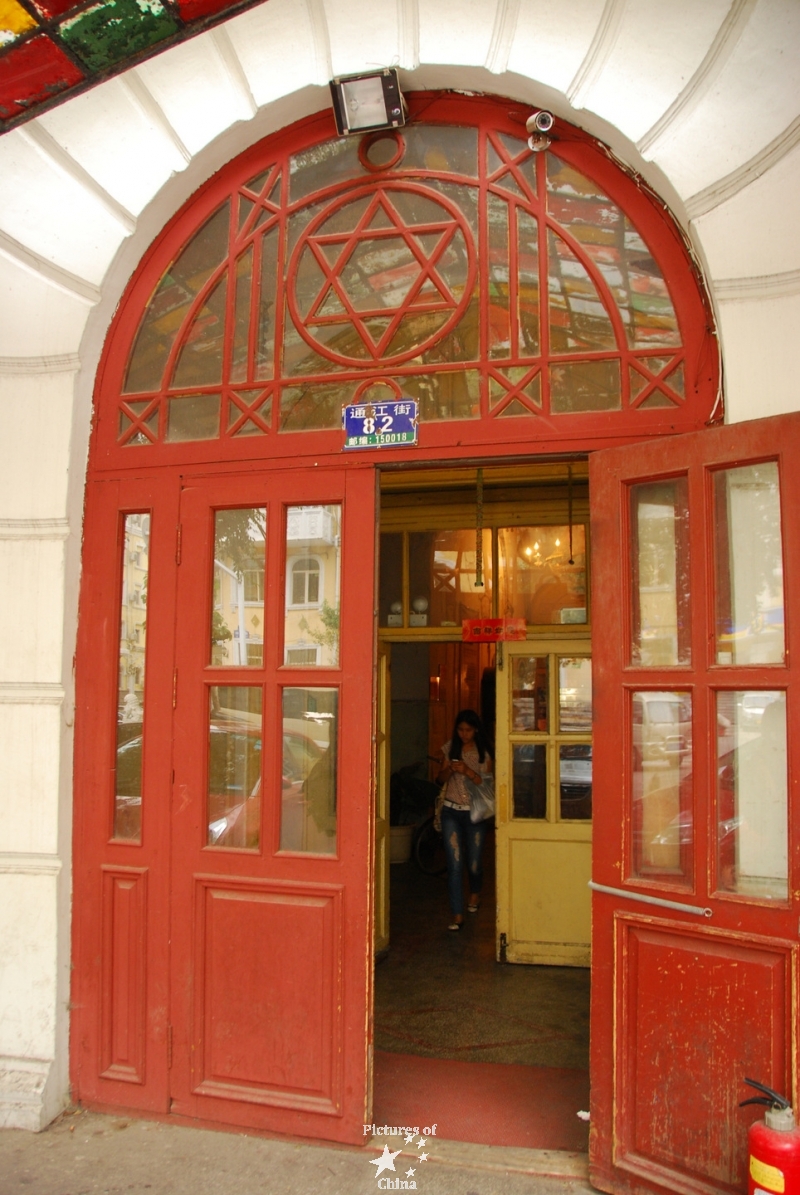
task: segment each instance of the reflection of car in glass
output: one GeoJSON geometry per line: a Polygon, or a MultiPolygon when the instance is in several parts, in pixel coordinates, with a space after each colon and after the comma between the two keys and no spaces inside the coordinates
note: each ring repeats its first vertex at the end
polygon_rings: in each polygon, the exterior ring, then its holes
{"type": "MultiPolygon", "coordinates": [[[[691,845],[693,841],[693,822],[691,809],[687,808],[682,811],[656,833],[651,840],[652,845],[673,846],[679,843],[685,846],[691,845]]],[[[717,836],[718,848],[721,852],[735,837],[736,831],[740,824],[739,819],[735,818],[729,818],[719,822],[717,836]]]]}
{"type": "Polygon", "coordinates": [[[691,737],[691,708],[687,698],[675,692],[654,692],[637,692],[633,704],[633,744],[635,756],[640,760],[673,760],[690,749],[691,737]]]}
{"type": "Polygon", "coordinates": [[[559,776],[561,817],[587,819],[592,815],[591,801],[592,797],[592,746],[588,744],[570,744],[559,747],[559,776]]]}
{"type": "MultiPolygon", "coordinates": [[[[208,845],[241,847],[256,846],[259,840],[262,742],[260,725],[220,720],[211,723],[209,740],[208,817],[208,845]]],[[[142,733],[118,747],[116,770],[116,837],[137,836],[125,832],[126,822],[135,820],[137,827],[141,803],[142,733]]],[[[285,730],[283,734],[282,767],[283,798],[303,799],[303,787],[309,773],[325,752],[314,740],[293,730],[285,730]]]]}
{"type": "MultiPolygon", "coordinates": [[[[261,816],[261,728],[217,723],[211,726],[208,805],[209,825],[208,845],[226,847],[254,847],[258,845],[261,816]]],[[[282,817],[284,821],[291,816],[291,805],[302,807],[304,799],[304,785],[312,769],[326,752],[313,740],[295,731],[284,729],[282,743],[282,817]]]]}
{"type": "Polygon", "coordinates": [[[560,785],[562,799],[581,799],[591,794],[592,776],[592,749],[590,744],[577,744],[560,747],[560,785]]]}

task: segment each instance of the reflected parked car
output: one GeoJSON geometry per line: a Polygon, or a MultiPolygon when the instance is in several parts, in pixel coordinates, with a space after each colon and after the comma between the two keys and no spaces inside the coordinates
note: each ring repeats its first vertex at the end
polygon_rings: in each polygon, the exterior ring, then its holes
{"type": "MultiPolygon", "coordinates": [[[[259,841],[261,814],[261,766],[262,744],[261,728],[257,724],[221,720],[212,722],[209,735],[208,816],[208,845],[239,848],[256,847],[259,841]]],[[[119,838],[137,838],[142,800],[142,733],[117,748],[115,836],[119,838]]],[[[294,797],[302,802],[304,784],[311,770],[325,752],[313,739],[294,730],[283,732],[282,769],[282,791],[284,800],[294,797]]]]}

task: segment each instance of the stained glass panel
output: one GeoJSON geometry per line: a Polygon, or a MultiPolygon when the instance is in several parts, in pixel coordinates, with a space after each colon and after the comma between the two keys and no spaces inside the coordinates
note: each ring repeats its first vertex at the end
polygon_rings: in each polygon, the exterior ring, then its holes
{"type": "MultiPolygon", "coordinates": [[[[630,418],[640,409],[681,410],[687,389],[685,352],[678,352],[677,320],[663,277],[643,238],[603,188],[553,153],[534,155],[522,139],[496,130],[482,142],[489,181],[477,178],[478,129],[419,124],[390,133],[324,142],[271,164],[235,187],[235,220],[232,228],[228,203],[209,219],[165,273],[142,322],[127,371],[125,393],[158,393],[168,360],[176,361],[171,386],[186,391],[236,387],[222,396],[218,419],[209,399],[198,438],[259,436],[267,433],[274,400],[281,432],[339,430],[343,406],[353,401],[364,380],[396,381],[400,392],[418,400],[421,423],[481,418],[482,405],[496,419],[622,411],[630,418]],[[539,316],[546,278],[547,336],[539,316]],[[281,181],[288,169],[289,209],[281,216],[286,190],[281,181]],[[258,379],[271,388],[258,395],[258,379]],[[543,342],[552,360],[541,360],[543,342]]],[[[190,438],[173,399],[166,420],[133,425],[136,412],[121,412],[120,441],[143,445],[155,437],[190,438]]]]}
{"type": "Polygon", "coordinates": [[[123,389],[125,393],[137,393],[159,389],[167,358],[192,303],[213,272],[225,258],[228,244],[229,206],[227,200],[192,238],[162,278],[147,308],[134,344],[123,389]]]}

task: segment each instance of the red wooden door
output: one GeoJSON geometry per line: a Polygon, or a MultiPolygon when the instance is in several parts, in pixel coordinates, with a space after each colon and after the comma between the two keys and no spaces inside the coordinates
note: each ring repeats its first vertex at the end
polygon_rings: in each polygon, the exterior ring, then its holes
{"type": "Polygon", "coordinates": [[[172,1110],[183,1115],[297,1135],[361,1142],[367,1092],[367,1025],[370,1002],[371,750],[375,517],[373,469],[316,469],[185,478],[181,498],[181,562],[178,570],[172,840],[172,1110]]]}
{"type": "Polygon", "coordinates": [[[800,454],[800,416],[790,415],[599,452],[590,461],[595,619],[594,692],[595,787],[592,1002],[592,1182],[605,1191],[718,1192],[746,1189],[746,1127],[759,1113],[736,1106],[745,1096],[744,1075],[756,1077],[796,1101],[798,873],[798,678],[789,645],[798,628],[800,572],[800,454]]]}
{"type": "Polygon", "coordinates": [[[71,1079],[73,1094],[83,1102],[164,1112],[169,1108],[168,1045],[169,1009],[169,836],[171,721],[161,711],[171,711],[177,488],[170,479],[154,476],[90,483],[87,494],[77,679],[74,838],[81,848],[75,852],[73,876],[73,966],[71,990],[71,1079]]]}

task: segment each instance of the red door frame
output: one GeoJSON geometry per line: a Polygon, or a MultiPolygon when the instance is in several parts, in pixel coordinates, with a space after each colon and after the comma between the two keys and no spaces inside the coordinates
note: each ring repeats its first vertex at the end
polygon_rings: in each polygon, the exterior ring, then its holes
{"type": "Polygon", "coordinates": [[[746,1129],[761,1113],[736,1107],[745,1096],[744,1075],[758,1078],[797,1103],[797,999],[800,838],[800,701],[795,692],[800,680],[792,649],[800,608],[800,527],[794,515],[800,502],[800,414],[744,423],[594,454],[590,462],[594,622],[599,629],[594,646],[594,882],[618,892],[593,892],[591,1073],[592,1089],[591,1177],[595,1185],[608,1192],[671,1191],[691,1193],[741,1189],[746,1182],[746,1129]],[[727,812],[717,808],[717,690],[785,689],[787,693],[789,900],[771,902],[723,892],[716,883],[716,824],[727,812]],[[780,473],[786,639],[785,665],[717,665],[712,471],[767,460],[777,461],[780,473]],[[632,691],[646,689],[692,691],[693,697],[692,751],[694,852],[693,878],[680,886],[632,878],[632,691]],[[682,475],[688,476],[690,541],[691,667],[633,667],[628,657],[632,625],[629,486],[682,475]],[[667,901],[667,908],[626,900],[625,894],[667,901]],[[708,919],[681,910],[680,903],[711,911],[708,919]]]}
{"type": "MultiPolygon", "coordinates": [[[[669,282],[681,330],[688,388],[684,406],[511,419],[491,419],[485,382],[479,419],[422,424],[417,448],[366,450],[342,459],[342,432],[329,430],[235,438],[223,431],[219,440],[130,446],[120,442],[120,397],[128,356],[144,310],[166,268],[199,225],[238,187],[266,163],[332,136],[329,112],[305,120],[251,148],[205,184],[154,241],[128,287],[108,336],[98,375],[86,505],[86,529],[78,643],[75,775],[72,1078],[77,1098],[97,1106],[138,1107],[155,1113],[169,1110],[168,1065],[173,1044],[168,1031],[168,918],[157,912],[169,907],[166,843],[170,832],[171,743],[164,711],[172,708],[175,618],[154,608],[148,615],[148,666],[146,686],[147,783],[154,798],[145,806],[142,846],[109,841],[115,735],[111,714],[116,704],[118,648],[120,511],[153,510],[153,526],[162,529],[151,560],[152,586],[160,585],[170,610],[175,611],[175,537],[179,523],[178,498],[181,474],[237,472],[250,478],[277,467],[291,472],[342,466],[354,485],[377,468],[439,462],[507,460],[545,454],[574,454],[703,425],[715,412],[718,364],[710,309],[679,231],[643,186],[633,186],[603,150],[579,130],[563,125],[557,153],[597,179],[609,196],[646,227],[655,258],[669,282]],[[122,933],[125,946],[111,966],[101,944],[122,933]],[[108,1008],[128,1026],[116,1043],[109,1019],[108,1008]],[[130,1067],[131,1043],[138,1040],[147,1064],[130,1067]]],[[[482,126],[523,139],[527,108],[506,101],[412,93],[411,119],[482,126]]],[[[366,1061],[348,1063],[348,1100],[366,1081],[366,1061]]],[[[370,858],[371,817],[367,809],[354,839],[370,858]]],[[[372,674],[372,637],[368,653],[358,656],[361,678],[372,674]]],[[[370,983],[371,932],[365,932],[364,954],[370,983]]],[[[278,1131],[293,1132],[298,1121],[287,1114],[278,1131]]],[[[214,1116],[190,1101],[185,1114],[214,1116]]],[[[605,295],[603,278],[590,268],[594,284],[605,295]]],[[[377,363],[368,373],[370,377],[391,373],[377,363]]],[[[488,247],[482,230],[478,249],[485,258],[488,247]]],[[[362,744],[359,757],[364,771],[370,766],[362,744]]],[[[368,1017],[360,1022],[369,1045],[368,1017]]],[[[363,717],[364,743],[371,719],[363,717]]]]}

